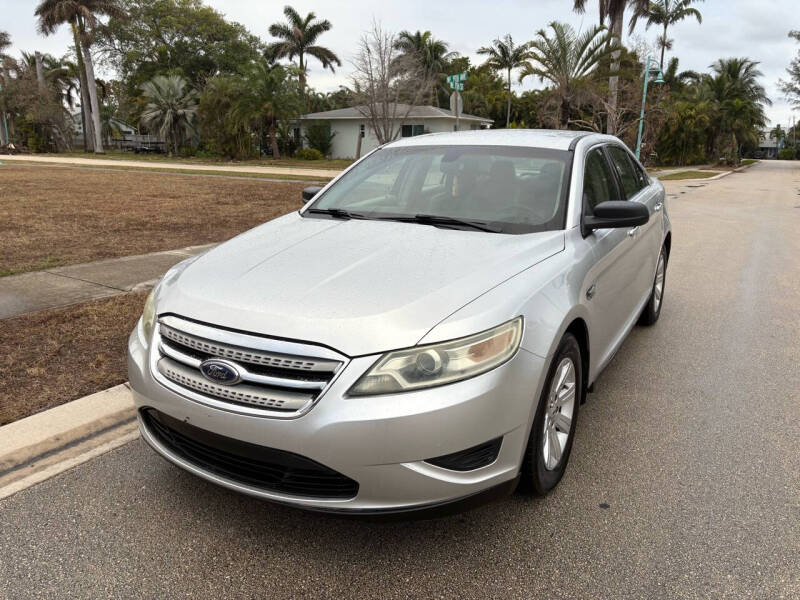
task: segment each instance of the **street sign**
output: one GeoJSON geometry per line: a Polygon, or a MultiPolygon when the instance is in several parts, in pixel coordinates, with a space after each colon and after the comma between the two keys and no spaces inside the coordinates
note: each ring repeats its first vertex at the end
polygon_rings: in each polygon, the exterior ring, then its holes
{"type": "Polygon", "coordinates": [[[447,81],[452,90],[463,90],[464,86],[463,82],[467,80],[467,72],[463,72],[456,74],[447,76],[447,81]]]}

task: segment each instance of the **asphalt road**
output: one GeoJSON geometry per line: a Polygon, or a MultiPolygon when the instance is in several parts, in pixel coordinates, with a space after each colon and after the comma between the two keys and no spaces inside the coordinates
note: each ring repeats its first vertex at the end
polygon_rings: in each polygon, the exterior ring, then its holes
{"type": "Polygon", "coordinates": [[[138,441],[0,502],[0,598],[299,598],[800,598],[800,179],[800,164],[768,162],[716,182],[670,184],[674,239],[662,318],[655,328],[635,330],[602,377],[581,414],[571,463],[561,485],[547,498],[537,500],[518,495],[465,514],[431,522],[377,523],[329,518],[272,505],[224,491],[168,465],[138,441]]]}

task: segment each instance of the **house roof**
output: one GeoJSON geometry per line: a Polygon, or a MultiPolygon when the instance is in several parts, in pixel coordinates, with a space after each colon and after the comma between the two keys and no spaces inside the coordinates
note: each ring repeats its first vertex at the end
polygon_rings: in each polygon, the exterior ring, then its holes
{"type": "MultiPolygon", "coordinates": [[[[422,119],[443,118],[455,119],[455,115],[450,110],[431,106],[422,106],[420,105],[410,106],[406,104],[397,104],[395,113],[398,117],[402,117],[408,113],[406,118],[422,119]]],[[[365,119],[366,107],[360,106],[307,114],[302,116],[300,120],[334,120],[357,119],[365,119]]],[[[493,123],[492,119],[485,118],[473,115],[463,113],[458,116],[467,121],[475,121],[483,123],[493,123]]]]}

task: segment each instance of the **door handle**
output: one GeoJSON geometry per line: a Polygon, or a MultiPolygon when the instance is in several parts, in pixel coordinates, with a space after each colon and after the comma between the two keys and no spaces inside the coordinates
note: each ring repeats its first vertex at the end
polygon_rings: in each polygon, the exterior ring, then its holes
{"type": "Polygon", "coordinates": [[[627,231],[627,236],[632,237],[634,237],[636,234],[639,228],[638,226],[632,228],[627,231]]]}
{"type": "Polygon", "coordinates": [[[654,211],[659,212],[657,211],[661,211],[663,204],[661,201],[654,206],[654,211]]]}

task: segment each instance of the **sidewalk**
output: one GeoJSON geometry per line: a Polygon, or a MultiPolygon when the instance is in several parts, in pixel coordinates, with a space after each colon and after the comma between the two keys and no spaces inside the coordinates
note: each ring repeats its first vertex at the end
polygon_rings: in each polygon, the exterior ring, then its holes
{"type": "Polygon", "coordinates": [[[209,165],[203,164],[125,160],[118,160],[66,157],[51,157],[28,155],[16,155],[10,156],[0,155],[0,161],[15,162],[40,163],[101,167],[132,167],[142,169],[192,171],[200,172],[231,173],[244,173],[264,175],[282,175],[295,176],[299,178],[307,177],[318,178],[332,178],[338,176],[341,171],[333,169],[312,169],[289,167],[209,165]]]}
{"type": "Polygon", "coordinates": [[[174,265],[215,245],[211,244],[180,249],[99,261],[4,277],[0,278],[0,319],[7,318],[36,311],[66,306],[129,292],[139,286],[153,283],[174,265]]]}

